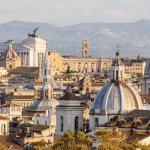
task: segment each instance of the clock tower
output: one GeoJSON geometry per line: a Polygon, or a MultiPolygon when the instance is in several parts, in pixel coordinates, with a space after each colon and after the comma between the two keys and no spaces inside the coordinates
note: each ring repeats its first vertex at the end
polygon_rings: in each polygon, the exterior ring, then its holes
{"type": "Polygon", "coordinates": [[[88,57],[89,57],[89,41],[86,39],[82,41],[82,57],[85,57],[83,58],[88,57]]]}

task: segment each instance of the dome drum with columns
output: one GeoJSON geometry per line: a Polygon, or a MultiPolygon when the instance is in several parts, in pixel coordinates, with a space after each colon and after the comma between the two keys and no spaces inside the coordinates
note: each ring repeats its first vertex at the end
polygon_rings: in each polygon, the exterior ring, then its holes
{"type": "Polygon", "coordinates": [[[150,77],[150,59],[148,59],[147,64],[145,69],[145,73],[144,76],[146,77],[150,77]]]}
{"type": "Polygon", "coordinates": [[[104,123],[110,120],[114,115],[118,115],[125,114],[135,109],[142,109],[143,107],[142,101],[139,95],[136,90],[125,83],[124,78],[124,66],[121,60],[119,50],[116,53],[116,55],[111,68],[111,74],[110,79],[108,84],[100,90],[95,99],[93,103],[92,107],[90,111],[90,128],[93,129],[95,125],[103,124],[104,123]]]}

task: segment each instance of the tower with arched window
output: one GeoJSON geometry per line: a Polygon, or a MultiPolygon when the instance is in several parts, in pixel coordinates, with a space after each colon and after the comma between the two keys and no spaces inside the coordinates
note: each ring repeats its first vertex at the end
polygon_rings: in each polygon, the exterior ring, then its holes
{"type": "Polygon", "coordinates": [[[59,104],[56,108],[56,133],[57,135],[61,135],[66,132],[71,130],[72,131],[78,131],[83,130],[83,113],[84,109],[82,103],[81,105],[82,100],[81,98],[74,95],[71,91],[67,90],[62,98],[59,99],[59,104]]]}
{"type": "Polygon", "coordinates": [[[82,41],[82,57],[85,57],[83,58],[88,57],[89,57],[89,41],[86,39],[82,41]]]}

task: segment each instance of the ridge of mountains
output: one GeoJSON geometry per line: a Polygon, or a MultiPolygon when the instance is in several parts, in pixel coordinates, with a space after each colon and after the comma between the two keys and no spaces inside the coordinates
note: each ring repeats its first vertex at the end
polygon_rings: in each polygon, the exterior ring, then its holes
{"type": "Polygon", "coordinates": [[[27,22],[19,21],[13,21],[6,23],[0,24],[0,42],[4,42],[9,39],[13,39],[15,43],[16,42],[20,42],[27,38],[27,34],[32,32],[34,28],[39,27],[37,33],[39,37],[48,40],[48,44],[49,50],[54,50],[58,51],[63,55],[81,55],[82,47],[82,41],[85,37],[89,40],[90,44],[90,54],[95,56],[99,55],[104,56],[113,56],[116,50],[116,46],[119,42],[121,54],[124,57],[135,57],[139,55],[147,57],[150,57],[150,20],[140,20],[135,22],[129,23],[105,23],[101,22],[93,23],[82,23],[68,26],[60,27],[52,24],[46,23],[27,22]]]}

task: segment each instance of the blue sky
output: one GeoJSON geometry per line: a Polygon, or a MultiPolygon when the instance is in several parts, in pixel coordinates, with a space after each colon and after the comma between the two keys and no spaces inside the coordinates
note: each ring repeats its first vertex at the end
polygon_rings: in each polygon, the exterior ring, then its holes
{"type": "Polygon", "coordinates": [[[150,19],[150,0],[0,0],[0,23],[8,22],[10,21],[17,20],[26,21],[45,22],[54,24],[59,26],[63,26],[81,23],[86,22],[92,23],[93,22],[132,22],[141,19],[150,19]]]}

